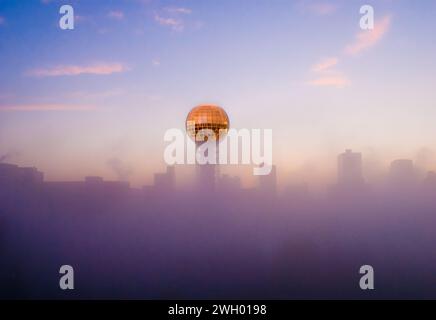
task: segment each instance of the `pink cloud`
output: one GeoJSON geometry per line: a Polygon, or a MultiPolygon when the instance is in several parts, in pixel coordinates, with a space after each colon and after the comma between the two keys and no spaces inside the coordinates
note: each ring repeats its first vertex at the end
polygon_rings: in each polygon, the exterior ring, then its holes
{"type": "Polygon", "coordinates": [[[191,14],[192,12],[192,10],[188,8],[180,7],[169,7],[165,9],[167,12],[177,14],[191,14]]]}
{"type": "Polygon", "coordinates": [[[83,90],[73,91],[68,95],[74,99],[80,99],[85,101],[90,100],[97,100],[102,99],[111,98],[123,95],[126,92],[122,89],[114,88],[115,89],[111,89],[103,91],[99,91],[95,92],[83,90]]]}
{"type": "Polygon", "coordinates": [[[329,15],[337,11],[338,7],[334,4],[325,2],[317,2],[313,3],[313,1],[302,1],[301,5],[304,11],[308,11],[317,15],[329,15]]]}
{"type": "Polygon", "coordinates": [[[312,67],[312,71],[316,72],[320,72],[327,71],[338,64],[338,58],[334,57],[330,58],[328,58],[323,60],[317,64],[312,67]]]}
{"type": "Polygon", "coordinates": [[[125,16],[123,11],[111,11],[108,13],[108,17],[116,20],[123,20],[125,16]]]}
{"type": "Polygon", "coordinates": [[[30,111],[89,111],[97,109],[95,106],[85,105],[74,105],[52,104],[29,104],[27,105],[8,105],[0,106],[0,112],[10,112],[19,111],[23,112],[30,111]]]}
{"type": "Polygon", "coordinates": [[[84,74],[101,75],[111,75],[109,74],[124,72],[128,70],[125,66],[119,63],[108,64],[102,63],[86,66],[81,66],[69,65],[57,66],[52,68],[48,68],[34,69],[27,72],[27,76],[42,77],[69,76],[75,76],[84,74]]]}
{"type": "Polygon", "coordinates": [[[364,30],[358,33],[353,43],[345,47],[345,53],[351,55],[355,55],[377,44],[384,36],[388,31],[390,27],[391,23],[391,16],[384,16],[380,21],[375,23],[374,29],[370,30],[364,30]]]}
{"type": "Polygon", "coordinates": [[[183,31],[184,27],[184,25],[182,21],[174,18],[166,18],[162,17],[157,14],[155,14],[155,21],[159,24],[163,26],[167,26],[174,30],[175,31],[183,31]]]}
{"type": "Polygon", "coordinates": [[[350,81],[343,75],[335,75],[333,76],[323,76],[308,82],[307,84],[312,85],[310,86],[325,87],[331,87],[342,88],[347,86],[350,85],[350,81]]]}

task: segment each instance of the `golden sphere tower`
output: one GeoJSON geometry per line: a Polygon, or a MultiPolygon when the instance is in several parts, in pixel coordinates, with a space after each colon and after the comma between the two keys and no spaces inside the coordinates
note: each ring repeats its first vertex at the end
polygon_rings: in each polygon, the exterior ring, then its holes
{"type": "MultiPolygon", "coordinates": [[[[196,145],[196,151],[205,142],[211,140],[215,141],[216,159],[217,164],[219,159],[218,145],[219,141],[226,135],[229,129],[230,122],[227,113],[220,106],[208,104],[204,104],[193,108],[189,113],[186,119],[186,131],[189,137],[195,141],[196,145]]],[[[196,187],[201,190],[210,191],[215,189],[217,179],[219,175],[219,166],[214,164],[196,164],[196,187]]]]}

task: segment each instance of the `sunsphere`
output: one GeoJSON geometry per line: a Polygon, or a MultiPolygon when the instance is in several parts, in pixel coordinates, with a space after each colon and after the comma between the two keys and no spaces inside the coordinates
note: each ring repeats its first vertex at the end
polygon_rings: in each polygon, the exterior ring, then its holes
{"type": "Polygon", "coordinates": [[[189,137],[198,142],[201,141],[206,141],[210,139],[217,141],[223,138],[228,131],[229,127],[229,119],[227,114],[221,106],[206,104],[208,105],[200,105],[192,109],[189,113],[186,120],[186,130],[189,137]]]}

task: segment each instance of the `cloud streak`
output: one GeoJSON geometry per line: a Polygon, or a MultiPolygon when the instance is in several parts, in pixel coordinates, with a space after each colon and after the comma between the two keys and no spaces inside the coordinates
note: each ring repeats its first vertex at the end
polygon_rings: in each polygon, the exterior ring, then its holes
{"type": "Polygon", "coordinates": [[[95,106],[87,105],[78,105],[56,104],[27,104],[25,105],[6,105],[0,106],[0,112],[20,112],[43,111],[89,111],[97,109],[95,106]]]}
{"type": "Polygon", "coordinates": [[[164,9],[168,12],[170,13],[177,14],[191,14],[192,12],[192,10],[188,8],[180,7],[169,7],[164,9]]]}
{"type": "Polygon", "coordinates": [[[321,72],[326,71],[330,69],[338,64],[338,58],[334,57],[330,58],[328,58],[323,60],[317,64],[312,67],[312,71],[317,72],[321,72]]]}
{"type": "Polygon", "coordinates": [[[346,54],[350,55],[354,55],[358,54],[363,51],[372,47],[378,43],[384,36],[388,31],[390,27],[391,23],[391,16],[389,15],[383,17],[380,21],[375,23],[374,29],[370,30],[364,30],[358,33],[355,38],[354,42],[346,46],[345,50],[344,50],[346,54]]]}
{"type": "Polygon", "coordinates": [[[172,30],[177,31],[183,31],[184,27],[184,23],[181,20],[173,18],[166,18],[161,16],[157,14],[155,14],[155,21],[160,25],[170,27],[172,30]]]}
{"type": "Polygon", "coordinates": [[[342,88],[350,85],[350,80],[342,73],[334,69],[337,65],[340,60],[336,57],[330,57],[322,60],[318,63],[312,66],[312,72],[318,76],[315,79],[305,83],[316,87],[329,87],[342,88]]]}
{"type": "Polygon", "coordinates": [[[338,75],[330,75],[322,76],[308,82],[306,83],[309,85],[319,87],[330,87],[343,88],[350,85],[350,83],[349,79],[345,76],[341,74],[336,74],[338,75]]]}
{"type": "Polygon", "coordinates": [[[308,1],[304,1],[300,3],[300,5],[304,11],[309,12],[316,15],[323,16],[332,14],[336,12],[338,8],[338,6],[334,4],[325,2],[318,2],[308,1]]]}
{"type": "Polygon", "coordinates": [[[154,18],[159,25],[169,27],[173,30],[179,32],[184,30],[185,26],[184,20],[180,17],[182,16],[191,14],[192,10],[188,8],[180,7],[167,7],[162,10],[165,16],[161,15],[162,14],[155,13],[154,18]]]}
{"type": "MultiPolygon", "coordinates": [[[[363,30],[357,34],[353,42],[345,47],[344,54],[350,56],[356,55],[376,45],[384,36],[389,30],[391,23],[391,15],[386,15],[375,24],[373,30],[363,30]]],[[[318,74],[317,78],[305,83],[309,85],[319,87],[331,87],[342,88],[350,85],[351,83],[349,79],[343,74],[332,69],[338,65],[339,59],[336,57],[332,57],[323,60],[320,62],[312,66],[311,71],[318,74]]]]}
{"type": "Polygon", "coordinates": [[[32,69],[26,73],[27,76],[38,77],[47,77],[70,76],[76,76],[85,74],[92,75],[109,75],[115,73],[119,73],[127,71],[129,69],[121,63],[99,63],[101,64],[87,65],[89,66],[67,65],[63,65],[50,68],[44,68],[32,69]]]}

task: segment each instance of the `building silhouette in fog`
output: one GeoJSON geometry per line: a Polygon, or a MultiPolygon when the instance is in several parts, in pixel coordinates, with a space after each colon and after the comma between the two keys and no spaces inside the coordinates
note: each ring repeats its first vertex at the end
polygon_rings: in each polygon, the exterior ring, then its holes
{"type": "Polygon", "coordinates": [[[154,174],[154,188],[159,191],[173,191],[175,188],[175,167],[173,166],[167,166],[166,172],[164,173],[158,173],[154,174]]]}
{"type": "Polygon", "coordinates": [[[393,161],[390,166],[389,173],[389,180],[392,186],[397,188],[408,187],[415,185],[415,174],[414,165],[412,160],[404,159],[399,159],[393,161]]]}
{"type": "Polygon", "coordinates": [[[37,197],[42,186],[44,178],[43,173],[32,167],[20,167],[16,165],[4,163],[0,163],[0,205],[2,204],[6,206],[15,204],[13,200],[22,197],[37,197]]]}
{"type": "Polygon", "coordinates": [[[119,181],[106,181],[101,177],[93,176],[89,176],[81,181],[50,181],[44,182],[44,192],[52,205],[61,207],[66,205],[71,206],[75,206],[101,203],[109,203],[126,198],[131,190],[129,182],[119,181]]]}
{"type": "Polygon", "coordinates": [[[432,171],[429,171],[423,182],[423,186],[426,191],[429,191],[433,193],[436,193],[436,173],[432,171]]]}
{"type": "Polygon", "coordinates": [[[354,187],[358,187],[363,186],[364,180],[362,170],[362,154],[354,152],[348,148],[344,153],[341,153],[338,157],[338,185],[341,186],[354,187]]]}
{"type": "Polygon", "coordinates": [[[259,178],[259,191],[264,195],[276,195],[277,189],[277,178],[276,167],[277,166],[273,165],[271,171],[268,175],[260,175],[259,178]]]}
{"type": "Polygon", "coordinates": [[[39,171],[33,167],[18,167],[17,165],[2,163],[0,163],[0,183],[7,185],[20,185],[22,186],[35,184],[39,184],[43,182],[43,173],[39,171]]]}

